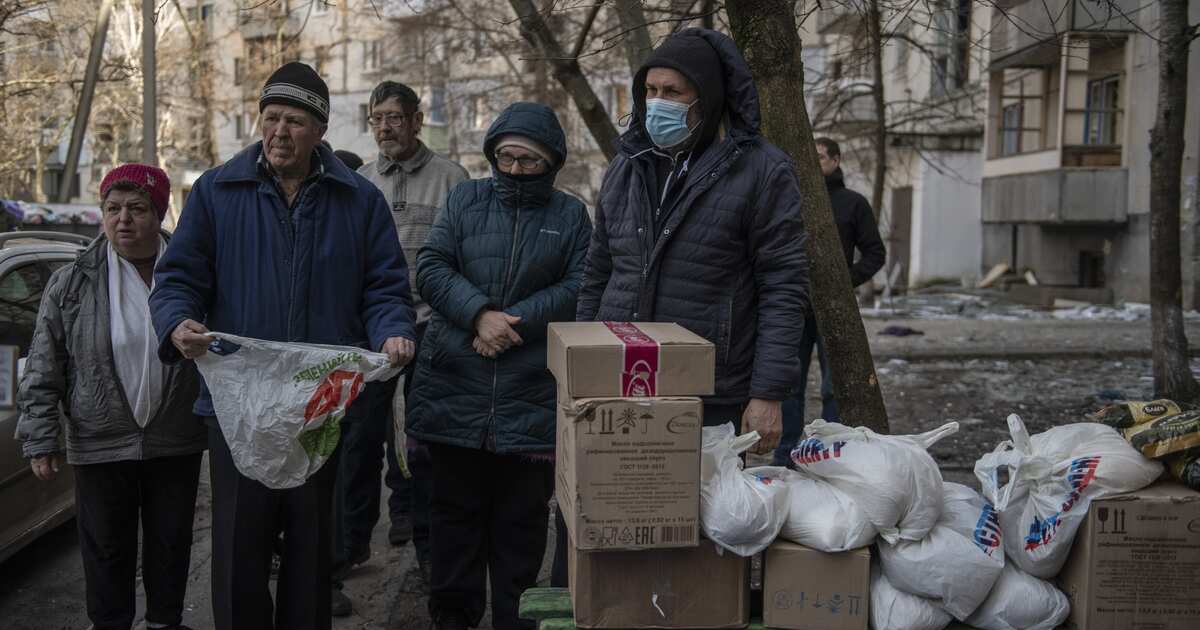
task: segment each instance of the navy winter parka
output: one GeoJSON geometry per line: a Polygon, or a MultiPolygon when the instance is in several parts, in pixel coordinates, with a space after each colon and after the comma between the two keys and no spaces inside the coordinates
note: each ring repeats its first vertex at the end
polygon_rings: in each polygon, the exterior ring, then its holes
{"type": "Polygon", "coordinates": [[[546,368],[546,328],[553,321],[573,321],[592,226],[582,201],[553,188],[554,179],[567,155],[565,135],[553,111],[540,104],[515,103],[502,112],[486,133],[483,152],[493,164],[493,177],[464,182],[452,190],[417,258],[417,289],[434,310],[418,358],[407,411],[407,433],[420,440],[505,453],[552,453],[555,441],[555,382],[546,368]],[[493,154],[498,137],[516,133],[536,140],[558,154],[555,166],[541,178],[523,181],[498,171],[493,154]],[[491,360],[478,354],[472,346],[475,318],[485,307],[522,318],[514,328],[524,341],[491,360]]]}
{"type": "MultiPolygon", "coordinates": [[[[324,170],[290,210],[273,182],[263,180],[257,166],[263,143],[258,142],[202,175],[191,190],[172,239],[156,268],[150,306],[163,363],[173,363],[182,358],[169,336],[185,318],[201,322],[211,330],[258,339],[352,346],[378,351],[390,337],[415,338],[407,267],[387,202],[377,187],[347,167],[325,146],[316,147],[324,170]]],[[[193,411],[199,416],[214,416],[209,391],[204,387],[193,411]]]]}
{"type": "Polygon", "coordinates": [[[654,176],[655,160],[669,159],[656,150],[644,128],[646,66],[635,77],[633,121],[618,142],[618,154],[606,172],[595,214],[595,227],[577,313],[580,320],[677,322],[716,345],[716,394],[705,401],[714,404],[743,404],[750,398],[782,401],[791,395],[798,368],[798,349],[808,297],[808,262],[805,254],[800,192],[789,158],[761,136],[758,94],[745,61],[729,37],[707,29],[688,29],[673,37],[700,37],[716,50],[724,80],[724,136],[715,138],[702,154],[692,157],[687,179],[663,213],[664,221],[656,230],[647,183],[654,176]]]}

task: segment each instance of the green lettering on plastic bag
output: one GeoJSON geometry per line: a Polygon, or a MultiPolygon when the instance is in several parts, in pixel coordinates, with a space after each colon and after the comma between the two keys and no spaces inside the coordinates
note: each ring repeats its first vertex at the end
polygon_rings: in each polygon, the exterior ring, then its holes
{"type": "Polygon", "coordinates": [[[311,457],[318,456],[325,458],[329,457],[334,451],[340,439],[340,427],[341,415],[336,415],[329,417],[322,426],[314,430],[304,432],[299,436],[299,440],[306,453],[311,457]]]}

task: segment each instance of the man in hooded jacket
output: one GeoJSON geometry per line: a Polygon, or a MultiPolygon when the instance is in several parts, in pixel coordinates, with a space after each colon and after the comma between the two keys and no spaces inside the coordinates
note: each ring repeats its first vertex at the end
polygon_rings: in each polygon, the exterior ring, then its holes
{"type": "Polygon", "coordinates": [[[492,177],[462,182],[451,192],[417,257],[417,286],[433,313],[418,355],[407,411],[407,435],[429,445],[432,472],[431,525],[432,575],[430,609],[437,630],[457,630],[477,626],[484,612],[490,576],[493,629],[502,630],[533,628],[516,617],[520,594],[535,584],[546,546],[549,499],[553,492],[556,384],[546,368],[546,329],[550,322],[573,320],[592,226],[581,201],[554,188],[554,181],[567,156],[565,135],[553,111],[540,104],[516,103],[506,108],[488,129],[483,151],[493,167],[492,177]]]}
{"type": "Polygon", "coordinates": [[[797,354],[808,297],[807,263],[798,184],[787,156],[761,136],[758,96],[746,63],[731,38],[714,31],[692,28],[671,37],[652,53],[633,80],[634,111],[630,129],[618,139],[618,154],[607,169],[595,212],[595,225],[577,314],[579,321],[676,321],[716,345],[716,394],[704,399],[704,425],[732,423],[742,431],[757,430],[764,437],[754,450],[767,453],[780,439],[781,402],[791,395],[798,365],[797,354]]]}

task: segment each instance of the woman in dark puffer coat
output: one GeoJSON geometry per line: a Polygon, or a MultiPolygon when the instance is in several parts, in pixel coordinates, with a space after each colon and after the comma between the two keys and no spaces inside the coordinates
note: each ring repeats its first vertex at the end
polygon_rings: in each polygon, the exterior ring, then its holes
{"type": "Polygon", "coordinates": [[[533,627],[517,619],[519,594],[535,584],[546,542],[549,497],[553,494],[555,426],[555,383],[546,368],[546,327],[553,321],[573,321],[592,226],[581,201],[554,188],[554,179],[566,158],[566,138],[553,111],[542,105],[516,102],[499,115],[486,134],[483,150],[493,166],[493,177],[460,183],[451,193],[417,259],[417,287],[434,311],[418,358],[408,413],[407,434],[430,445],[433,474],[431,510],[432,574],[430,609],[436,628],[458,629],[477,625],[485,610],[487,575],[491,576],[493,627],[499,630],[533,627]]]}

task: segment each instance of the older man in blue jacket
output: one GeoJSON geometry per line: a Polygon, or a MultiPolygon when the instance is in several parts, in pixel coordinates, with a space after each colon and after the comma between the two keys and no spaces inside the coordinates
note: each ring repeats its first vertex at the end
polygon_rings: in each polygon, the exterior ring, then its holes
{"type": "MultiPolygon", "coordinates": [[[[327,128],[329,102],[327,85],[309,66],[293,62],[280,67],[267,81],[260,99],[262,140],[202,176],[193,187],[173,238],[157,268],[150,304],[163,362],[194,358],[206,351],[208,329],[268,340],[359,346],[388,353],[394,364],[405,365],[413,356],[413,312],[406,264],[384,194],[318,143],[327,128]]],[[[332,489],[338,465],[336,452],[304,486],[283,490],[270,489],[238,473],[216,420],[209,392],[204,388],[193,410],[208,420],[213,510],[212,596],[215,625],[218,630],[248,629],[326,630],[330,628],[332,489]],[[282,532],[284,543],[275,606],[268,585],[273,540],[282,532]]]]}

